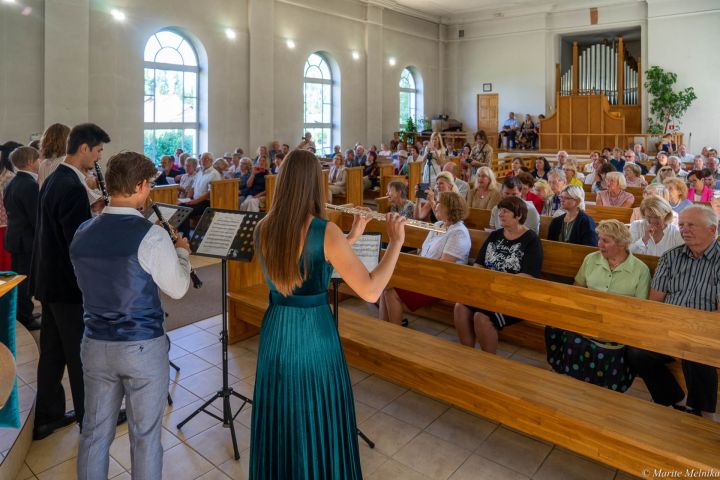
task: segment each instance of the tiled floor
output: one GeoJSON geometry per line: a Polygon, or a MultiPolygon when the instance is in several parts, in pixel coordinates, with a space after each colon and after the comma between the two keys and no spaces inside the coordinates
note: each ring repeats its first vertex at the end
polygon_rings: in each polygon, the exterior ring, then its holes
{"type": "MultiPolygon", "coordinates": [[[[567,479],[625,480],[631,478],[604,465],[593,462],[547,443],[519,433],[359,370],[351,368],[359,428],[377,443],[374,451],[361,442],[361,457],[364,476],[369,480],[424,479],[562,480],[567,479]]],[[[163,424],[164,478],[173,480],[247,478],[250,435],[250,409],[243,411],[235,423],[241,455],[240,461],[233,460],[229,431],[209,415],[202,414],[193,419],[180,432],[175,425],[201,404],[201,400],[220,387],[220,350],[216,340],[221,318],[215,317],[170,332],[173,345],[169,356],[181,369],[178,374],[171,370],[173,405],[167,407],[163,424]]],[[[77,454],[78,428],[71,426],[33,444],[19,479],[62,480],[75,478],[75,459],[77,454]]],[[[247,395],[252,395],[258,341],[258,337],[229,346],[230,380],[236,390],[247,395]]],[[[110,478],[129,479],[130,457],[127,426],[120,426],[111,449],[110,478]]],[[[454,330],[442,324],[412,317],[410,326],[456,342],[454,330]]],[[[546,368],[544,358],[534,352],[503,344],[501,354],[546,368]]],[[[21,371],[23,381],[30,389],[34,382],[34,368],[27,364],[21,371]]],[[[367,309],[362,302],[347,300],[344,305],[352,308],[367,309]]],[[[637,395],[648,395],[640,388],[633,391],[637,395]]]]}

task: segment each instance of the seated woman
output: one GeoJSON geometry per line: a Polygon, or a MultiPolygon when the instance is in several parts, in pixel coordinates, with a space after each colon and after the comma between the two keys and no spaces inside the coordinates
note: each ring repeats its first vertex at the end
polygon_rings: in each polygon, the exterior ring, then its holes
{"type": "Polygon", "coordinates": [[[265,178],[268,173],[268,156],[263,154],[258,158],[257,165],[253,168],[247,181],[248,195],[240,206],[240,210],[258,212],[264,205],[266,192],[265,189],[265,178]]]}
{"type": "Polygon", "coordinates": [[[601,191],[606,188],[606,175],[612,172],[616,172],[615,168],[611,163],[607,162],[601,165],[599,169],[595,172],[594,179],[595,179],[591,189],[592,192],[596,193],[601,191]]]}
{"type": "Polygon", "coordinates": [[[337,153],[333,160],[333,166],[330,168],[328,178],[330,194],[330,202],[332,202],[332,197],[335,195],[345,195],[346,191],[346,185],[345,158],[342,153],[337,153]]]}
{"type": "Polygon", "coordinates": [[[642,201],[640,208],[642,219],[633,221],[630,226],[630,231],[632,238],[632,242],[630,246],[630,252],[637,254],[660,256],[668,250],[684,244],[683,239],[677,226],[672,223],[674,213],[669,203],[661,197],[652,196],[642,201]]]}
{"type": "Polygon", "coordinates": [[[592,152],[590,157],[591,161],[590,163],[586,164],[585,170],[587,174],[586,175],[584,180],[584,184],[593,185],[595,182],[597,174],[603,164],[607,163],[607,160],[596,151],[592,152]]]}
{"type": "Polygon", "coordinates": [[[532,120],[532,118],[529,114],[525,114],[525,119],[521,125],[518,140],[518,144],[519,148],[537,150],[537,145],[538,131],[535,124],[532,120]]]}
{"type": "MultiPolygon", "coordinates": [[[[666,166],[659,169],[658,174],[654,177],[650,184],[663,184],[664,180],[675,177],[677,176],[675,170],[670,166],[666,166]]],[[[687,172],[684,173],[687,175],[687,172]]],[[[678,157],[673,157],[676,158],[678,157]]]]}
{"type": "Polygon", "coordinates": [[[215,160],[213,164],[213,168],[219,173],[221,178],[224,179],[228,178],[227,173],[229,169],[229,165],[227,161],[223,158],[218,158],[220,159],[215,160]]]}
{"type": "Polygon", "coordinates": [[[665,180],[663,184],[667,190],[668,194],[668,200],[673,210],[678,214],[687,207],[693,205],[693,202],[687,198],[688,192],[688,188],[685,182],[679,178],[670,178],[665,180]]]}
{"type": "Polygon", "coordinates": [[[438,193],[454,192],[459,194],[458,189],[455,183],[454,178],[450,172],[441,172],[436,179],[435,189],[429,187],[425,192],[425,199],[418,197],[414,208],[413,217],[418,220],[425,221],[429,221],[433,223],[437,221],[434,212],[436,204],[436,189],[438,193]]]}
{"type": "Polygon", "coordinates": [[[533,192],[532,190],[537,179],[527,172],[521,172],[517,177],[522,183],[521,199],[532,202],[538,212],[542,212],[544,206],[545,200],[543,197],[533,192]]]}
{"type": "Polygon", "coordinates": [[[161,156],[161,169],[160,174],[155,181],[155,185],[162,185],[175,184],[175,178],[183,173],[173,167],[174,163],[173,157],[167,155],[161,156]]]}
{"type": "Polygon", "coordinates": [[[597,206],[605,206],[631,208],[635,201],[634,195],[624,190],[627,186],[625,178],[621,172],[610,172],[605,177],[606,189],[597,193],[596,202],[597,206]]]}
{"type": "Polygon", "coordinates": [[[548,240],[591,246],[597,246],[597,235],[595,229],[596,228],[594,220],[584,212],[584,192],[583,188],[575,185],[569,185],[565,187],[560,195],[561,208],[565,213],[553,219],[550,224],[548,234],[548,240]]]}
{"type": "MultiPolygon", "coordinates": [[[[572,332],[546,326],[545,335],[548,362],[554,371],[597,385],[621,392],[626,391],[632,383],[634,376],[625,359],[625,346],[588,337],[572,332]]],[[[620,220],[602,220],[597,227],[598,241],[598,252],[587,255],[575,278],[575,285],[599,291],[647,299],[650,283],[650,274],[648,266],[627,250],[632,239],[627,228],[620,220]]]]}
{"type": "MultiPolygon", "coordinates": [[[[471,238],[463,220],[467,215],[467,207],[464,200],[455,192],[440,193],[440,198],[435,207],[435,214],[439,221],[435,224],[447,227],[446,233],[429,232],[421,249],[420,256],[452,263],[467,264],[469,254],[471,247],[471,238]]],[[[420,308],[436,302],[440,299],[419,293],[401,289],[389,288],[384,291],[380,299],[380,319],[397,324],[407,325],[407,321],[403,320],[403,312],[408,311],[412,312],[420,308]]]]}
{"type": "MultiPolygon", "coordinates": [[[[643,200],[652,197],[656,197],[664,199],[665,201],[669,203],[669,198],[668,191],[663,184],[650,184],[643,190],[643,200]]],[[[640,207],[634,207],[630,220],[631,223],[638,220],[642,220],[643,217],[640,211],[640,207]]],[[[678,226],[678,215],[674,210],[672,213],[673,218],[671,221],[674,225],[678,226]]]]}
{"type": "Polygon", "coordinates": [[[492,167],[493,149],[490,145],[486,134],[484,130],[478,130],[474,137],[475,142],[470,153],[470,179],[476,174],[478,169],[483,166],[488,167],[492,167]]]}
{"type": "Polygon", "coordinates": [[[634,164],[625,164],[623,171],[625,178],[627,186],[632,187],[644,187],[648,184],[645,179],[641,173],[641,169],[639,165],[632,163],[634,164]]]}
{"type": "Polygon", "coordinates": [[[655,160],[648,173],[657,175],[661,168],[668,166],[668,155],[664,152],[658,152],[655,160]]]}
{"type": "Polygon", "coordinates": [[[253,168],[253,164],[252,160],[248,157],[242,157],[239,164],[239,167],[235,174],[235,178],[239,178],[239,205],[241,205],[250,193],[250,188],[247,184],[248,180],[252,173],[253,168]]]}
{"type": "Polygon", "coordinates": [[[705,178],[712,177],[712,172],[706,168],[701,170],[694,170],[689,173],[687,178],[689,187],[687,197],[691,202],[710,202],[713,197],[713,191],[705,182],[705,178]]]}
{"type": "Polygon", "coordinates": [[[477,171],[475,179],[474,187],[468,191],[466,198],[467,203],[469,208],[475,208],[491,210],[501,200],[501,189],[491,168],[482,165],[477,171]]]}
{"type": "Polygon", "coordinates": [[[529,172],[529,170],[522,159],[517,157],[512,160],[511,167],[511,171],[506,176],[517,176],[520,172],[524,171],[525,172],[529,172]]]}
{"type": "MultiPolygon", "coordinates": [[[[549,182],[544,180],[537,180],[534,184],[531,194],[532,193],[543,199],[543,209],[538,212],[540,213],[547,208],[547,206],[552,204],[552,200],[554,193],[549,182]]],[[[553,177],[553,171],[548,175],[552,179],[553,177]]]]}
{"type": "Polygon", "coordinates": [[[377,154],[370,149],[366,154],[367,159],[363,171],[363,183],[364,189],[374,189],[379,186],[380,172],[377,160],[377,154]]]}
{"type": "Polygon", "coordinates": [[[541,179],[548,180],[547,176],[551,169],[551,167],[548,161],[545,157],[538,157],[535,161],[535,168],[532,172],[533,177],[536,179],[541,179]]]}
{"type": "Polygon", "coordinates": [[[390,212],[398,213],[402,216],[409,219],[413,218],[414,203],[408,199],[408,188],[406,184],[400,181],[393,181],[390,182],[386,193],[390,201],[390,212]]]}
{"type": "Polygon", "coordinates": [[[196,177],[197,171],[197,164],[198,162],[196,158],[191,157],[186,159],[184,165],[185,165],[186,173],[181,175],[179,183],[179,187],[178,198],[192,198],[192,193],[191,188],[196,177]]]}
{"type": "Polygon", "coordinates": [[[578,177],[578,173],[576,165],[568,160],[563,167],[563,171],[566,177],[567,185],[574,185],[582,188],[583,183],[578,177]]]}
{"type": "MultiPolygon", "coordinates": [[[[498,205],[501,228],[492,232],[483,245],[475,260],[474,266],[501,272],[530,277],[539,277],[542,263],[542,248],[540,240],[536,233],[524,226],[527,216],[528,208],[524,201],[517,197],[504,197],[498,205]]],[[[520,322],[520,319],[478,308],[456,303],[454,309],[454,322],[461,344],[474,348],[475,344],[479,343],[482,350],[489,353],[496,353],[498,342],[498,331],[507,326],[520,322]]]]}

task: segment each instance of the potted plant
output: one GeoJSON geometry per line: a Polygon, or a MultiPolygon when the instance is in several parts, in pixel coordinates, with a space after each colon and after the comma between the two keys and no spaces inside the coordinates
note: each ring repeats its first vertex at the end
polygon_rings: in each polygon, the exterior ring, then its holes
{"type": "Polygon", "coordinates": [[[406,145],[409,143],[411,144],[415,142],[415,135],[418,131],[414,121],[411,116],[409,116],[406,123],[405,127],[402,132],[402,136],[406,145]]]}
{"type": "Polygon", "coordinates": [[[662,135],[667,133],[669,123],[679,124],[684,114],[696,98],[693,87],[688,87],[681,91],[675,91],[673,87],[677,82],[677,75],[673,72],[666,71],[658,66],[653,66],[645,72],[645,87],[650,99],[649,103],[651,116],[649,120],[647,133],[662,135]]]}

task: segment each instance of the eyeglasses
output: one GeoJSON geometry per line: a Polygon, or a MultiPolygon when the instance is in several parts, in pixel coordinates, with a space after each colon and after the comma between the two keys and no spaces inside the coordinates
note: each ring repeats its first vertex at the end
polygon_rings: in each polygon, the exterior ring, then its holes
{"type": "Polygon", "coordinates": [[[565,195],[560,195],[560,197],[559,197],[561,201],[576,200],[575,198],[565,195]]]}

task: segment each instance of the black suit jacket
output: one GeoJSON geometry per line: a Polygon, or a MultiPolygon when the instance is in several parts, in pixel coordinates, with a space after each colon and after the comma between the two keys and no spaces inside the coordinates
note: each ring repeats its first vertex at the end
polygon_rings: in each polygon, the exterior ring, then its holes
{"type": "Polygon", "coordinates": [[[4,242],[6,250],[15,254],[32,252],[37,218],[37,209],[39,194],[39,186],[37,182],[29,173],[18,171],[15,177],[9,182],[3,194],[3,203],[7,213],[8,224],[4,242]]]}
{"type": "MultiPolygon", "coordinates": [[[[577,244],[591,246],[597,246],[598,239],[595,230],[595,221],[583,211],[580,210],[571,229],[570,236],[567,243],[577,244]]],[[[548,240],[559,241],[565,215],[564,214],[557,217],[553,218],[549,227],[548,234],[548,240]]]]}
{"type": "Polygon", "coordinates": [[[40,191],[38,216],[32,262],[32,286],[35,297],[42,302],[65,303],[82,304],[82,295],[79,289],[69,254],[69,246],[78,227],[92,217],[86,188],[77,175],[70,167],[60,164],[56,170],[45,180],[40,191]]]}

